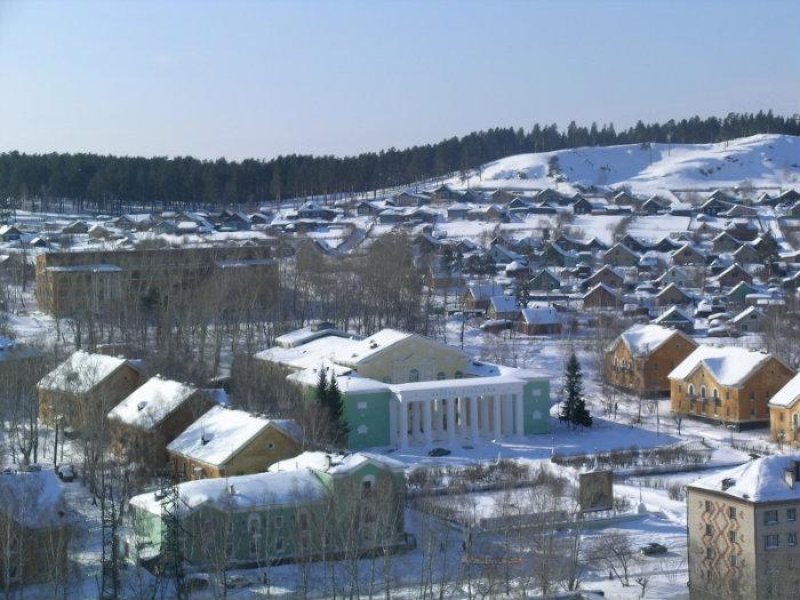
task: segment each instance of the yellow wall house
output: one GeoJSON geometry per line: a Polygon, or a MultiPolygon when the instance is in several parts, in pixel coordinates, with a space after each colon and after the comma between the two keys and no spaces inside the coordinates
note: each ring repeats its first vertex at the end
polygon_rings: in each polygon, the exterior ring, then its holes
{"type": "Polygon", "coordinates": [[[292,420],[270,419],[254,416],[244,411],[227,409],[219,406],[211,409],[196,421],[167,446],[168,455],[175,471],[189,480],[226,477],[264,472],[275,462],[296,456],[302,449],[302,429],[292,420]]]}
{"type": "Polygon", "coordinates": [[[765,425],[769,418],[768,403],[772,396],[792,378],[794,371],[781,360],[773,355],[737,347],[716,347],[701,345],[669,374],[670,383],[671,407],[673,413],[732,425],[739,428],[765,425]]]}
{"type": "Polygon", "coordinates": [[[771,437],[774,441],[791,443],[796,445],[800,439],[800,373],[793,378],[770,399],[769,404],[771,437]]]}

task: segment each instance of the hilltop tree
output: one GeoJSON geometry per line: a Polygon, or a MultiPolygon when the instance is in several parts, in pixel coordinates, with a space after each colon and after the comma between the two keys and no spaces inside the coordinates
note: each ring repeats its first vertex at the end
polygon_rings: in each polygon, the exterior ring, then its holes
{"type": "Polygon", "coordinates": [[[575,353],[572,352],[565,368],[564,377],[564,400],[562,404],[559,420],[567,422],[571,424],[574,430],[579,426],[584,427],[591,427],[593,420],[586,407],[583,392],[583,376],[580,364],[575,353]]]}

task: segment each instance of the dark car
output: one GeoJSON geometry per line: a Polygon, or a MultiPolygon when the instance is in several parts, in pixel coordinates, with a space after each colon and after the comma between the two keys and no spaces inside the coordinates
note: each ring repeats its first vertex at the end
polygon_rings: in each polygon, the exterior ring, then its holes
{"type": "Polygon", "coordinates": [[[428,455],[432,457],[437,457],[446,456],[451,454],[451,450],[444,448],[438,447],[434,448],[428,452],[428,455]]]}
{"type": "Polygon", "coordinates": [[[654,542],[651,542],[641,548],[641,553],[646,556],[652,556],[666,554],[668,550],[667,547],[662,544],[654,542]]]}

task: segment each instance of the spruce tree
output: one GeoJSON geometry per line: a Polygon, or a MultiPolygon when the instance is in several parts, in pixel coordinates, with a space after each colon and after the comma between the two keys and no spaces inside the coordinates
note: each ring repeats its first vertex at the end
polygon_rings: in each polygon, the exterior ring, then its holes
{"type": "Polygon", "coordinates": [[[583,392],[583,378],[581,366],[574,351],[570,357],[565,368],[564,377],[564,401],[561,406],[560,417],[560,421],[567,421],[575,430],[578,426],[585,427],[591,427],[592,423],[592,418],[586,407],[583,392]]]}
{"type": "Polygon", "coordinates": [[[326,369],[322,364],[319,369],[319,374],[315,390],[316,397],[318,401],[322,406],[326,406],[327,394],[328,387],[326,369]]]}
{"type": "Polygon", "coordinates": [[[343,398],[336,379],[335,375],[332,375],[327,391],[327,403],[334,429],[334,442],[338,445],[346,445],[349,429],[344,413],[343,402],[343,398]]]}

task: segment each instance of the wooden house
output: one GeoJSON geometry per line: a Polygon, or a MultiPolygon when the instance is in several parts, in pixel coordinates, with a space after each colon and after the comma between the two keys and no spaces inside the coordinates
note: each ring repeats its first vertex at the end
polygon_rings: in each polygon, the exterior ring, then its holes
{"type": "Polygon", "coordinates": [[[108,412],[122,400],[133,392],[141,384],[141,373],[132,363],[122,358],[77,351],[66,360],[40,380],[37,386],[39,401],[39,415],[43,422],[52,424],[57,417],[63,417],[66,425],[76,428],[95,425],[102,422],[108,412]]]}
{"type": "Polygon", "coordinates": [[[732,327],[740,334],[744,334],[759,333],[763,331],[764,324],[766,320],[766,316],[762,309],[755,306],[750,306],[736,315],[727,323],[732,327]]]}
{"type": "Polygon", "coordinates": [[[670,383],[671,409],[674,414],[695,417],[719,423],[726,423],[738,428],[747,428],[764,425],[769,419],[768,401],[794,376],[794,371],[779,358],[770,354],[737,347],[716,347],[703,345],[696,349],[669,374],[670,383]]]}
{"type": "Polygon", "coordinates": [[[771,397],[768,403],[769,411],[770,431],[773,441],[790,444],[794,447],[800,446],[800,373],[790,380],[771,397]]]}
{"type": "Polygon", "coordinates": [[[657,306],[681,305],[693,303],[693,297],[685,292],[674,283],[670,283],[655,295],[657,306]]]}
{"type": "Polygon", "coordinates": [[[540,261],[544,266],[561,267],[575,267],[579,261],[579,255],[575,252],[566,250],[556,242],[548,242],[544,247],[540,256],[540,261]]]}
{"type": "Polygon", "coordinates": [[[22,471],[6,470],[0,477],[0,529],[2,536],[0,547],[0,585],[9,595],[17,596],[15,588],[37,584],[53,584],[42,588],[52,591],[69,579],[67,568],[68,549],[74,524],[70,519],[61,484],[52,470],[31,467],[22,471]]]}
{"type": "Polygon", "coordinates": [[[739,249],[742,242],[734,237],[725,230],[712,239],[712,246],[713,252],[717,254],[726,253],[732,253],[739,249]]]}
{"type": "Polygon", "coordinates": [[[677,329],[685,333],[690,334],[694,332],[694,319],[676,306],[673,306],[653,320],[654,324],[660,325],[665,327],[677,329]]]}
{"type": "Polygon", "coordinates": [[[488,308],[486,313],[488,318],[494,320],[516,320],[519,315],[519,306],[515,297],[506,295],[496,295],[490,299],[488,308]]]}
{"type": "Polygon", "coordinates": [[[201,416],[167,446],[167,451],[174,470],[189,480],[228,477],[263,472],[275,462],[298,455],[302,448],[303,438],[302,431],[294,421],[283,419],[271,419],[254,416],[244,411],[227,409],[217,405],[201,416]]]}
{"type": "Polygon", "coordinates": [[[601,283],[611,288],[618,289],[622,287],[624,283],[624,276],[619,272],[608,265],[604,265],[592,275],[581,282],[581,288],[586,289],[601,283]]]}
{"type": "Polygon", "coordinates": [[[536,306],[524,308],[520,311],[520,318],[517,324],[517,328],[519,332],[529,336],[536,335],[547,335],[560,333],[562,328],[561,317],[555,307],[548,305],[543,306],[536,306]]]}
{"type": "Polygon", "coordinates": [[[701,250],[693,246],[689,243],[687,243],[671,253],[670,258],[673,265],[683,266],[692,265],[704,265],[706,262],[706,254],[701,250]]]}
{"type": "Polygon", "coordinates": [[[167,458],[166,446],[198,418],[215,405],[206,393],[193,386],[155,376],[150,379],[115,406],[108,414],[109,428],[111,432],[112,449],[116,455],[132,462],[141,462],[149,466],[157,468],[166,464],[167,458]]]}
{"type": "Polygon", "coordinates": [[[622,243],[618,242],[603,254],[603,262],[608,265],[626,267],[636,266],[638,264],[641,257],[638,253],[632,250],[622,243]]]}
{"type": "Polygon", "coordinates": [[[698,346],[693,339],[681,331],[654,324],[633,325],[620,335],[606,350],[604,362],[604,375],[607,382],[631,393],[647,396],[670,393],[668,374],[690,354],[698,346]]]}
{"type": "Polygon", "coordinates": [[[715,277],[714,282],[721,288],[732,288],[743,281],[751,285],[754,278],[738,264],[733,264],[715,277]]]}
{"type": "Polygon", "coordinates": [[[533,291],[551,291],[560,290],[561,285],[560,279],[548,269],[544,268],[536,272],[530,280],[529,283],[529,288],[533,291]]]}
{"type": "Polygon", "coordinates": [[[622,304],[622,300],[618,293],[603,283],[598,283],[582,296],[584,309],[595,310],[607,310],[619,308],[622,304]]]}
{"type": "Polygon", "coordinates": [[[463,302],[465,310],[475,311],[479,310],[484,311],[488,309],[491,298],[502,293],[502,288],[495,281],[471,281],[467,283],[467,288],[464,294],[463,302]]]}

